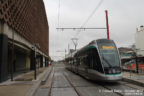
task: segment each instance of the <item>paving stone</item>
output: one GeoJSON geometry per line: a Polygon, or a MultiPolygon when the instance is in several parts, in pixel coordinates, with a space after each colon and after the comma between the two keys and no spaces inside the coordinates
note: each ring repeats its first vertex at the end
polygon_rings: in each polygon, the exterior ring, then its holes
{"type": "Polygon", "coordinates": [[[52,88],[51,96],[78,96],[74,89],[72,88],[52,88]]]}
{"type": "Polygon", "coordinates": [[[36,96],[48,96],[50,89],[51,88],[41,88],[39,89],[38,89],[35,95],[36,96]]]}

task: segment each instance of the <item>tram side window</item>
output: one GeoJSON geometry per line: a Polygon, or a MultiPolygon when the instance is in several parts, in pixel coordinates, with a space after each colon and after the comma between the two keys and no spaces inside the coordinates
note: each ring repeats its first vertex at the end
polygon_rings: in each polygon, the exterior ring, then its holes
{"type": "Polygon", "coordinates": [[[93,54],[91,54],[90,59],[90,68],[98,70],[97,69],[98,65],[97,64],[96,56],[93,54]]]}
{"type": "Polygon", "coordinates": [[[93,68],[96,69],[97,69],[98,66],[96,60],[97,62],[96,57],[94,53],[92,57],[93,64],[93,68]]]}
{"type": "Polygon", "coordinates": [[[92,54],[89,54],[88,58],[89,66],[90,69],[93,69],[93,60],[92,57],[93,59],[92,54]]]}
{"type": "Polygon", "coordinates": [[[92,49],[91,52],[92,53],[91,56],[91,63],[90,63],[92,68],[100,72],[103,72],[102,66],[100,60],[98,52],[96,49],[92,49]]]}
{"type": "Polygon", "coordinates": [[[89,53],[86,59],[87,59],[87,65],[89,69],[90,67],[90,58],[89,53]]]}
{"type": "Polygon", "coordinates": [[[83,56],[83,60],[84,66],[89,68],[90,64],[89,63],[89,57],[86,53],[84,58],[83,56]]]}

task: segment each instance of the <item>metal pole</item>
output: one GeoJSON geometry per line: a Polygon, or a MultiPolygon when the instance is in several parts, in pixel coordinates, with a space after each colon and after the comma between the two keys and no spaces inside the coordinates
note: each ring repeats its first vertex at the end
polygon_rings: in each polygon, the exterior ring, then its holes
{"type": "Polygon", "coordinates": [[[109,41],[109,29],[108,16],[108,11],[106,9],[105,13],[106,11],[106,21],[107,33],[107,38],[109,41]]]}
{"type": "Polygon", "coordinates": [[[137,52],[136,55],[136,59],[135,57],[136,61],[136,73],[139,73],[138,69],[139,70],[138,66],[138,62],[137,58],[138,60],[137,56],[137,52]]]}
{"type": "Polygon", "coordinates": [[[70,50],[69,51],[70,47],[69,49],[69,43],[68,46],[68,54],[70,50]]]}
{"type": "Polygon", "coordinates": [[[75,52],[76,50],[76,48],[78,43],[77,42],[78,38],[73,38],[71,40],[73,41],[75,48],[75,52]]]}
{"type": "Polygon", "coordinates": [[[36,46],[34,44],[34,53],[35,51],[34,57],[35,55],[34,60],[34,65],[35,63],[34,72],[34,79],[36,80],[37,77],[36,72],[36,46]]]}
{"type": "Polygon", "coordinates": [[[130,79],[131,77],[132,73],[131,75],[132,69],[130,64],[130,79]]]}
{"type": "Polygon", "coordinates": [[[65,50],[65,60],[66,58],[66,48],[65,50]]]}
{"type": "Polygon", "coordinates": [[[76,49],[76,44],[75,46],[75,51],[76,49]]]}

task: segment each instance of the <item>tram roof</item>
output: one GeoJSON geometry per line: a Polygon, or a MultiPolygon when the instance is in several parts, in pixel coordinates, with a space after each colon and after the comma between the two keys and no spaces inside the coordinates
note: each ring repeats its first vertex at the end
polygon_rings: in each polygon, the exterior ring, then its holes
{"type": "Polygon", "coordinates": [[[75,55],[80,53],[89,49],[96,48],[96,42],[108,42],[106,41],[111,42],[114,40],[102,39],[96,39],[98,40],[94,40],[92,41],[88,44],[80,49],[70,53],[66,55],[66,58],[71,58],[75,56],[75,55]]]}

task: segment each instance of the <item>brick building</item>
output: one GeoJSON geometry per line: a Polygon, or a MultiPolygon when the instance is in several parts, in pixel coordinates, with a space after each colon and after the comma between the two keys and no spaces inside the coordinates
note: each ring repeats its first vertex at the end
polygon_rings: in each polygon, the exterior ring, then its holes
{"type": "Polygon", "coordinates": [[[36,64],[37,67],[41,67],[48,66],[49,50],[49,28],[44,5],[43,0],[0,0],[0,82],[7,80],[10,73],[23,72],[27,71],[28,70],[33,70],[36,64]]]}

